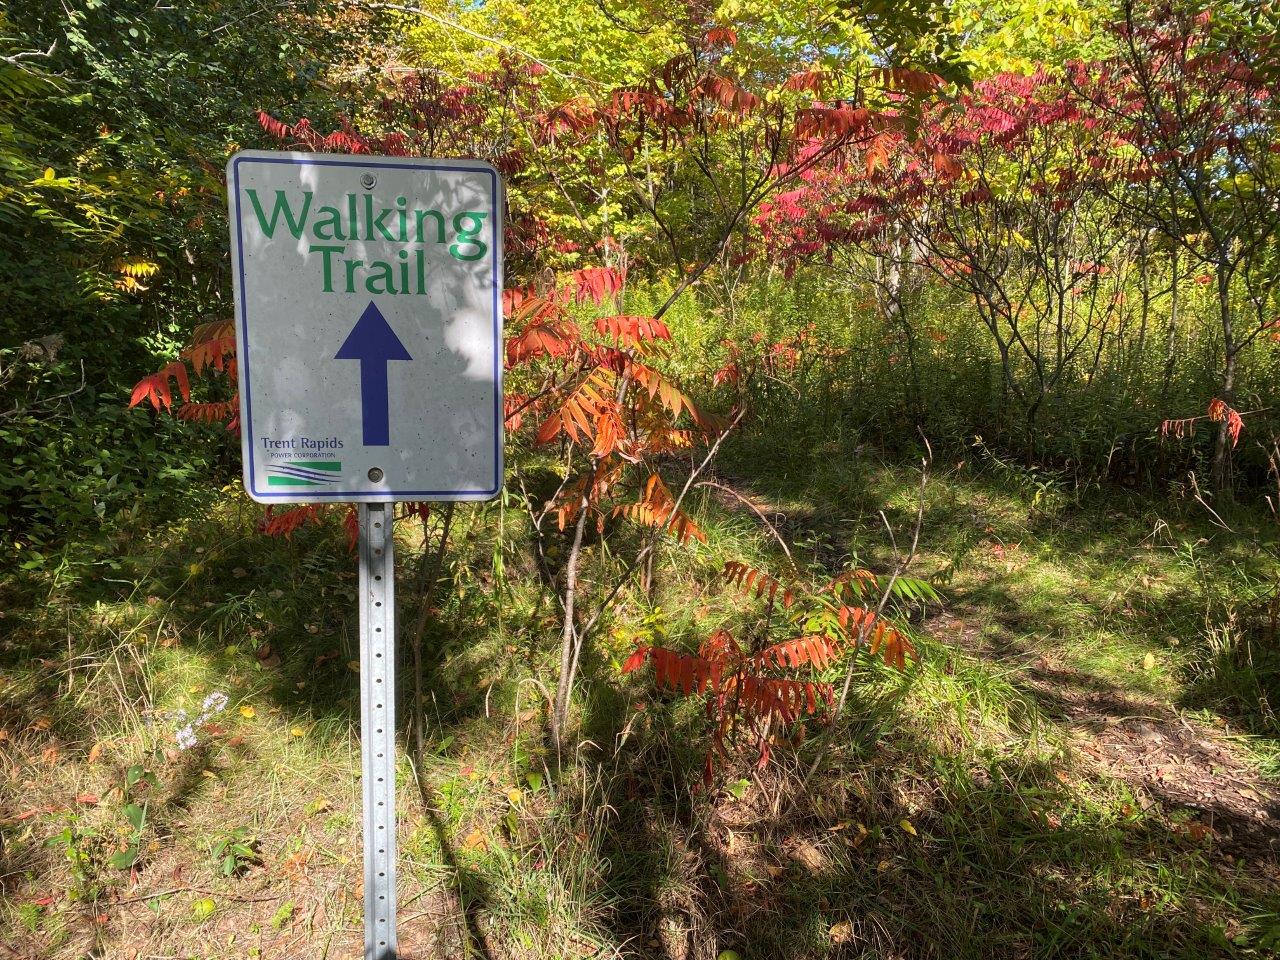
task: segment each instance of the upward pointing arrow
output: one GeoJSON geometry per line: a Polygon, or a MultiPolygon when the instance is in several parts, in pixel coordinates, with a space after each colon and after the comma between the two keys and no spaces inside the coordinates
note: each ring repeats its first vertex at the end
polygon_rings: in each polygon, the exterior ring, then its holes
{"type": "Polygon", "coordinates": [[[389,432],[388,362],[392,360],[412,360],[411,356],[372,300],[357,321],[335,356],[339,360],[360,360],[363,442],[365,446],[389,446],[389,432]]]}

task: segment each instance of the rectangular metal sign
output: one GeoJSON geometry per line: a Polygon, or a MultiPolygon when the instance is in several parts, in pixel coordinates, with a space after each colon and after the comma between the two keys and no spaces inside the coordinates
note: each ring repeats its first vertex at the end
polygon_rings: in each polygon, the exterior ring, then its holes
{"type": "Polygon", "coordinates": [[[395,960],[397,955],[394,509],[383,505],[396,500],[488,500],[501,490],[503,473],[502,322],[502,187],[495,169],[481,162],[244,151],[230,158],[227,169],[234,284],[244,486],[259,502],[358,502],[365,937],[364,960],[395,960]]]}
{"type": "Polygon", "coordinates": [[[502,185],[494,168],[474,161],[247,151],[232,156],[227,168],[235,301],[244,484],[251,498],[266,503],[343,501],[476,500],[493,498],[502,486],[502,185]]]}

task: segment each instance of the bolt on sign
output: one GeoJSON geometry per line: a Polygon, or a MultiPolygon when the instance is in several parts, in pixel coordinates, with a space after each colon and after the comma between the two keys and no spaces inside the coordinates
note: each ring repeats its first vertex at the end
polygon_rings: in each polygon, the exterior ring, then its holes
{"type": "Polygon", "coordinates": [[[396,914],[394,505],[396,501],[484,500],[499,494],[503,480],[502,315],[502,183],[492,166],[469,161],[249,151],[232,156],[227,168],[240,396],[244,486],[252,498],[265,503],[358,502],[359,591],[362,775],[364,826],[364,960],[394,960],[397,954],[396,914]]]}
{"type": "Polygon", "coordinates": [[[245,487],[251,497],[265,503],[338,501],[473,500],[495,497],[502,484],[501,309],[501,183],[494,168],[478,162],[258,152],[237,153],[228,166],[245,487]]]}

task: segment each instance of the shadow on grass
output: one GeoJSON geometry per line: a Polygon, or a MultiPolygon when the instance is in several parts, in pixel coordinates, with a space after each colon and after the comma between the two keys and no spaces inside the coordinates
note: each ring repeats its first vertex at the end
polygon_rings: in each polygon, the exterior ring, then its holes
{"type": "MultiPolygon", "coordinates": [[[[937,778],[937,746],[894,733],[862,759],[839,753],[806,794],[784,796],[779,817],[755,786],[741,803],[721,793],[710,803],[693,799],[689,786],[699,764],[688,757],[691,729],[667,728],[667,717],[628,749],[640,767],[622,766],[606,798],[619,816],[605,856],[609,869],[603,880],[618,905],[607,917],[612,939],[639,957],[703,960],[730,948],[746,960],[804,960],[841,957],[963,958],[1018,957],[1225,957],[1238,955],[1227,937],[1242,909],[1276,906],[1274,888],[1239,876],[1224,882],[1203,847],[1167,831],[1157,819],[1118,817],[1063,783],[1057,765],[1025,757],[992,758],[985,767],[937,778]],[[1222,897],[1240,900],[1223,911],[1222,897]]],[[[767,783],[785,794],[799,778],[767,783]]]]}
{"type": "MultiPolygon", "coordinates": [[[[194,521],[119,560],[124,569],[110,579],[85,573],[54,582],[37,574],[0,581],[0,728],[27,775],[38,774],[41,754],[65,766],[84,765],[82,775],[122,781],[126,764],[140,761],[163,781],[148,811],[148,835],[167,842],[187,828],[188,811],[211,790],[213,773],[226,758],[246,759],[236,728],[254,716],[288,730],[318,728],[345,734],[359,724],[359,675],[348,665],[358,660],[356,562],[337,523],[303,527],[289,540],[266,538],[251,531],[248,520],[216,515],[194,521]],[[228,695],[231,706],[198,732],[198,746],[181,750],[173,732],[183,722],[170,713],[181,705],[188,709],[213,690],[228,695]],[[130,758],[114,747],[94,769],[88,768],[90,749],[103,742],[130,742],[130,758]],[[156,748],[146,750],[131,734],[141,728],[156,748]]],[[[22,877],[58,878],[66,857],[42,841],[77,811],[65,792],[56,795],[51,783],[0,797],[0,876],[19,884],[22,877]]],[[[483,879],[459,868],[442,823],[427,814],[448,867],[456,874],[473,952],[491,957],[475,919],[486,903],[483,879]]],[[[439,691],[447,707],[447,734],[483,715],[483,698],[474,697],[474,678],[463,664],[439,691]]],[[[99,866],[103,885],[164,886],[166,878],[147,874],[152,856],[144,853],[134,878],[99,866]]],[[[91,923],[95,941],[110,943],[126,932],[91,923]]],[[[466,643],[468,632],[448,623],[436,632],[466,643]]],[[[100,808],[112,816],[121,801],[104,793],[100,808]]],[[[83,905],[88,914],[111,909],[105,901],[83,905]]],[[[404,562],[401,571],[407,586],[413,573],[404,562]]],[[[16,942],[36,944],[34,933],[16,942]]]]}

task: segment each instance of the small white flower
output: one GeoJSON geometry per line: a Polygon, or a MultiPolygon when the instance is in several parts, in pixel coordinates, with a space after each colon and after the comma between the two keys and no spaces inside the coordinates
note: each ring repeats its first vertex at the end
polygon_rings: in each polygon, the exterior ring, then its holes
{"type": "Polygon", "coordinates": [[[192,726],[188,724],[177,731],[175,735],[177,743],[180,749],[185,750],[189,749],[195,746],[197,742],[197,738],[194,730],[192,726]]]}
{"type": "Polygon", "coordinates": [[[222,712],[226,707],[228,703],[228,696],[220,691],[216,691],[209,694],[205,699],[202,705],[202,712],[206,717],[210,715],[222,712]]]}

